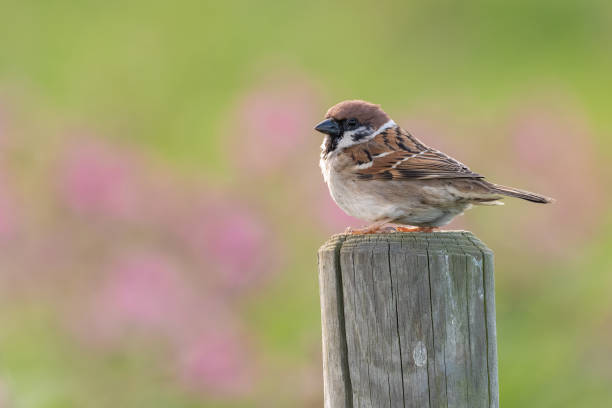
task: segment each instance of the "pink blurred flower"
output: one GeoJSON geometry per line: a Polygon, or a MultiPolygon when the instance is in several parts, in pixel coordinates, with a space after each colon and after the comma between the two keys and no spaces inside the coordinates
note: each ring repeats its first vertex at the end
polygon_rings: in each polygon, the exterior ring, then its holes
{"type": "MultiPolygon", "coordinates": [[[[6,143],[5,143],[7,136],[7,117],[6,111],[2,108],[4,108],[1,103],[0,106],[0,149],[4,148],[6,143]]],[[[0,150],[1,153],[4,150],[0,150]]]]}
{"type": "Polygon", "coordinates": [[[91,306],[77,323],[76,331],[81,337],[94,343],[115,345],[119,341],[134,333],[147,334],[152,339],[164,340],[177,349],[192,343],[193,339],[199,336],[203,329],[213,327],[225,329],[233,325],[235,316],[231,313],[227,300],[210,291],[210,287],[201,284],[195,289],[194,284],[197,280],[189,279],[189,270],[181,267],[166,255],[150,252],[126,254],[116,260],[107,272],[107,276],[92,298],[91,306]]]}
{"type": "Polygon", "coordinates": [[[188,291],[187,286],[181,278],[178,267],[161,255],[144,253],[142,254],[132,254],[118,260],[112,268],[106,281],[94,302],[93,316],[94,320],[93,325],[97,330],[96,334],[106,338],[113,338],[130,328],[153,329],[166,329],[180,324],[181,317],[185,314],[187,307],[188,291]]]}
{"type": "Polygon", "coordinates": [[[7,135],[6,134],[6,114],[1,105],[0,106],[0,167],[0,194],[0,240],[5,239],[13,234],[16,227],[16,210],[14,201],[12,198],[12,192],[9,190],[8,183],[4,175],[9,174],[4,167],[4,156],[6,153],[6,148],[5,143],[7,135]]]}
{"type": "Polygon", "coordinates": [[[568,113],[550,108],[534,107],[519,116],[513,124],[514,144],[520,162],[516,166],[530,181],[529,188],[554,197],[557,201],[543,211],[528,213],[519,225],[527,240],[538,243],[538,248],[556,254],[563,252],[569,245],[590,235],[601,218],[602,205],[601,180],[595,168],[596,157],[592,143],[593,137],[584,120],[575,113],[568,113]],[[573,233],[567,234],[568,229],[573,233]]]}
{"type": "Polygon", "coordinates": [[[125,152],[101,142],[94,141],[79,142],[69,149],[65,157],[61,173],[61,191],[68,206],[76,211],[81,212],[106,215],[116,217],[129,217],[138,215],[138,190],[139,184],[136,178],[135,166],[130,156],[125,152]]]}
{"type": "Polygon", "coordinates": [[[237,335],[233,316],[227,312],[226,306],[215,300],[214,296],[204,290],[196,294],[182,276],[180,269],[166,257],[151,253],[130,254],[118,260],[112,268],[107,279],[99,293],[94,299],[92,312],[82,324],[80,335],[94,344],[120,346],[120,341],[139,333],[145,335],[148,342],[165,341],[178,368],[178,379],[194,389],[223,394],[233,394],[248,390],[251,380],[249,369],[253,357],[245,352],[245,345],[237,335]]]}
{"type": "Polygon", "coordinates": [[[262,173],[278,169],[283,166],[289,157],[298,153],[305,140],[311,136],[313,127],[317,119],[321,116],[321,112],[316,111],[317,103],[317,97],[313,87],[303,78],[295,78],[279,83],[278,81],[266,83],[243,97],[237,109],[230,117],[232,123],[229,127],[231,131],[230,157],[235,160],[236,165],[250,174],[257,173],[262,173]]]}
{"type": "Polygon", "coordinates": [[[245,346],[236,333],[230,331],[218,330],[204,333],[189,345],[180,350],[179,359],[179,376],[185,384],[195,389],[222,395],[233,395],[245,393],[252,387],[252,376],[249,368],[252,358],[247,351],[245,346]]]}
{"type": "Polygon", "coordinates": [[[14,201],[4,179],[0,175],[0,240],[6,239],[12,236],[17,227],[16,222],[17,213],[14,201]]]}
{"type": "Polygon", "coordinates": [[[244,287],[255,283],[278,267],[279,261],[277,253],[274,249],[275,243],[272,239],[270,227],[250,209],[234,201],[222,199],[214,199],[203,203],[185,220],[182,231],[182,235],[187,243],[200,258],[218,272],[223,284],[232,288],[244,287]]]}

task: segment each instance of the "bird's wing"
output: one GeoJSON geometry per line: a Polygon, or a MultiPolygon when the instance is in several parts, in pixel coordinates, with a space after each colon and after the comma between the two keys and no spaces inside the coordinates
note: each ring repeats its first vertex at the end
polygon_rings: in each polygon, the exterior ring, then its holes
{"type": "Polygon", "coordinates": [[[356,164],[353,168],[354,173],[361,179],[393,179],[397,180],[408,179],[479,178],[483,178],[483,176],[471,171],[467,166],[441,152],[426,146],[406,132],[397,128],[379,135],[360,150],[355,149],[354,155],[356,164]]]}

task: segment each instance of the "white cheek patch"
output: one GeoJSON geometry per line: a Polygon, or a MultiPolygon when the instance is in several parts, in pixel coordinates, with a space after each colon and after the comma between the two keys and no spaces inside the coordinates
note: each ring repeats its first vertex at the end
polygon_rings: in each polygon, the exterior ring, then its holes
{"type": "Polygon", "coordinates": [[[355,142],[354,137],[355,135],[362,134],[368,131],[368,127],[362,126],[352,131],[345,131],[342,136],[337,145],[337,150],[346,148],[356,144],[361,143],[371,138],[369,135],[365,136],[355,142]]]}
{"type": "Polygon", "coordinates": [[[389,120],[389,121],[382,125],[371,135],[370,135],[368,140],[385,131],[387,129],[396,126],[396,124],[393,120],[389,120]]]}

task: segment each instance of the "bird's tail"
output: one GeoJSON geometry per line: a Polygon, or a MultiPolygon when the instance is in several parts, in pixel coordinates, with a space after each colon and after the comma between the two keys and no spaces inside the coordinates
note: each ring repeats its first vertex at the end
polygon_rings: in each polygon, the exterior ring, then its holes
{"type": "Polygon", "coordinates": [[[554,202],[554,199],[545,196],[530,192],[510,187],[490,183],[493,192],[498,193],[502,195],[520,198],[529,201],[536,203],[541,203],[545,204],[554,202]]]}

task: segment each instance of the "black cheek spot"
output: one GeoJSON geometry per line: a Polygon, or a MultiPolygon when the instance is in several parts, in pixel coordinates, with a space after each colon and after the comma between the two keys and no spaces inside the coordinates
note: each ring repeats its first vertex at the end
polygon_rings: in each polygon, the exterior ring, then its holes
{"type": "Polygon", "coordinates": [[[352,139],[354,142],[358,142],[360,140],[365,138],[369,134],[366,132],[362,133],[359,133],[352,135],[352,139]]]}

